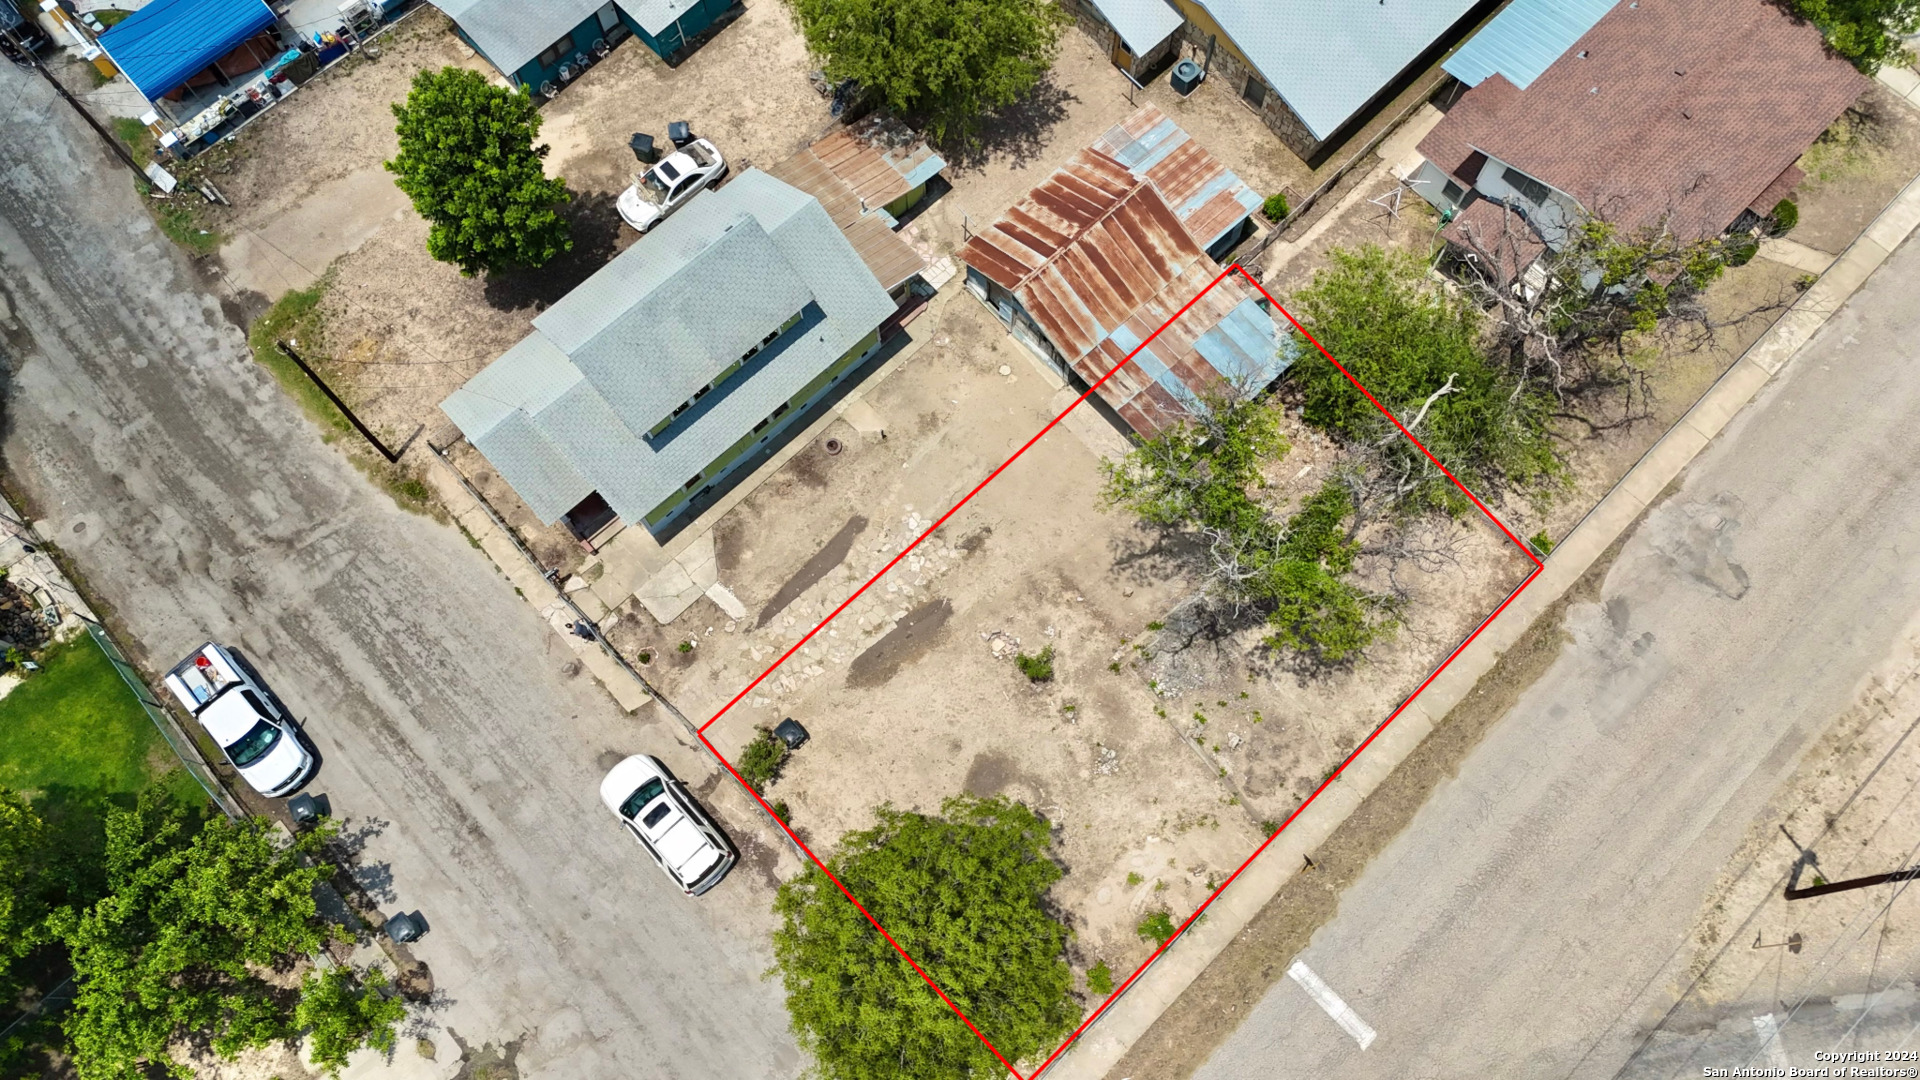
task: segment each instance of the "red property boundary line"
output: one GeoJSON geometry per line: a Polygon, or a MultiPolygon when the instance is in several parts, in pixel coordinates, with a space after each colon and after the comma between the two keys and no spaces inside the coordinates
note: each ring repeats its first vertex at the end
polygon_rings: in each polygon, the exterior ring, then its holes
{"type": "Polygon", "coordinates": [[[1417,698],[1537,577],[1544,568],[1540,558],[1489,509],[1287,311],[1237,263],[1222,272],[1132,352],[1030,438],[851,595],[697,729],[697,737],[802,852],[813,862],[997,1059],[1016,1080],[1032,1080],[1053,1065],[1219,897],[1417,698]],[[1414,691],[1397,706],[1281,824],[1205,899],[1177,930],[1128,976],[1045,1061],[1028,1074],[1021,1074],[816,855],[797,836],[704,734],[709,728],[972,499],[1119,371],[1169,326],[1229,275],[1237,272],[1327,359],[1534,565],[1524,580],[1454,648],[1414,691]]]}

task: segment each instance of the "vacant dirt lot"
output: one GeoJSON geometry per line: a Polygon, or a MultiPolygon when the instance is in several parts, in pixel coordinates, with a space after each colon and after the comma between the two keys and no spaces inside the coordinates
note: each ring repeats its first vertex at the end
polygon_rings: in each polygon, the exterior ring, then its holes
{"type": "MultiPolygon", "coordinates": [[[[1248,628],[1188,644],[1149,628],[1196,588],[1178,544],[1099,507],[1100,470],[1090,445],[1065,425],[1054,430],[713,727],[709,736],[733,755],[762,727],[793,715],[814,733],[768,794],[789,803],[796,827],[825,855],[842,832],[867,825],[877,803],[931,810],[952,794],[1009,795],[1043,811],[1055,825],[1068,876],[1055,893],[1077,931],[1075,963],[1130,970],[1151,948],[1134,933],[1141,916],[1162,908],[1182,917],[1257,846],[1265,822],[1280,821],[1522,574],[1526,564],[1480,525],[1454,525],[1458,561],[1432,573],[1410,572],[1415,595],[1408,627],[1357,671],[1308,680],[1268,669],[1248,628]],[[1013,660],[1053,648],[1053,679],[1030,682],[1013,660]]],[[[690,717],[708,718],[1071,400],[1047,381],[980,303],[963,294],[912,327],[924,347],[863,398],[884,422],[884,437],[837,423],[717,525],[719,577],[749,609],[746,620],[731,621],[705,599],[664,629],[630,605],[608,633],[630,656],[648,655],[650,676],[690,717]],[[827,436],[845,445],[837,456],[825,452],[827,436]]],[[[1275,482],[1289,499],[1314,487],[1330,449],[1296,430],[1297,451],[1278,467],[1275,482]]]]}

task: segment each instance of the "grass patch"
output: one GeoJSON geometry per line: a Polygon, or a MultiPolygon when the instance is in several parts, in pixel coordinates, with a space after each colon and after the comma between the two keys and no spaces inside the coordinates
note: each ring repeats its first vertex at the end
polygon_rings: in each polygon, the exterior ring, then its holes
{"type": "Polygon", "coordinates": [[[137,161],[151,160],[155,144],[151,131],[137,119],[126,117],[111,117],[109,123],[111,128],[137,161]]]}
{"type": "Polygon", "coordinates": [[[1144,940],[1152,941],[1161,946],[1165,945],[1174,935],[1177,929],[1168,911],[1160,910],[1148,914],[1140,921],[1136,929],[1137,934],[1144,940]]]}
{"type": "Polygon", "coordinates": [[[132,11],[113,9],[96,9],[92,13],[97,20],[106,28],[110,28],[132,15],[132,11]]]}
{"type": "Polygon", "coordinates": [[[1113,992],[1114,984],[1111,970],[1106,962],[1102,960],[1094,965],[1087,973],[1087,984],[1090,991],[1098,997],[1105,998],[1113,992]]]}
{"type": "Polygon", "coordinates": [[[205,795],[182,766],[110,661],[90,637],[84,636],[49,648],[38,658],[43,669],[0,699],[0,785],[31,794],[36,806],[55,828],[97,829],[108,804],[131,805],[137,793],[157,781],[184,805],[204,804],[205,795]]]}
{"type": "MultiPolygon", "coordinates": [[[[196,256],[207,256],[217,251],[224,239],[217,231],[203,228],[191,196],[182,189],[176,189],[176,194],[164,200],[148,199],[150,211],[163,234],[179,246],[196,256]]],[[[143,198],[152,189],[150,185],[142,182],[139,186],[143,198]]]]}
{"type": "Polygon", "coordinates": [[[348,459],[402,509],[443,520],[445,513],[429,484],[418,474],[379,455],[366,445],[351,423],[318,386],[275,344],[280,341],[292,343],[308,363],[324,371],[327,355],[326,327],[320,305],[331,280],[330,273],[307,289],[288,292],[251,324],[247,340],[254,359],[270,372],[283,389],[321,430],[322,440],[331,444],[341,435],[349,436],[348,459]]]}
{"type": "Polygon", "coordinates": [[[1054,677],[1054,667],[1053,663],[1055,652],[1052,645],[1048,645],[1036,654],[1018,653],[1015,658],[1016,666],[1029,680],[1035,683],[1049,681],[1054,677]]]}
{"type": "Polygon", "coordinates": [[[1829,183],[1863,176],[1870,171],[1883,151],[1871,122],[1850,109],[1813,143],[1802,157],[1799,164],[1809,177],[1818,182],[1829,183]]]}

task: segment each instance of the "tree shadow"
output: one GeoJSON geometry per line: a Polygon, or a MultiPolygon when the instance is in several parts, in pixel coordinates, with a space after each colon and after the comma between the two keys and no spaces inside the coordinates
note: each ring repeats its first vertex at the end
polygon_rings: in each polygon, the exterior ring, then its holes
{"type": "Polygon", "coordinates": [[[947,161],[960,169],[978,169],[994,159],[1005,157],[1013,167],[1022,167],[1047,152],[1047,135],[1066,118],[1069,104],[1081,100],[1062,87],[1049,71],[1024,98],[988,115],[976,136],[949,140],[938,148],[947,161]]]}
{"type": "Polygon", "coordinates": [[[541,267],[505,270],[488,274],[483,292],[488,304],[497,310],[514,311],[532,308],[539,311],[553,304],[607,264],[621,249],[621,230],[625,227],[617,212],[617,193],[575,193],[572,201],[559,210],[562,217],[568,221],[573,247],[541,267]]]}

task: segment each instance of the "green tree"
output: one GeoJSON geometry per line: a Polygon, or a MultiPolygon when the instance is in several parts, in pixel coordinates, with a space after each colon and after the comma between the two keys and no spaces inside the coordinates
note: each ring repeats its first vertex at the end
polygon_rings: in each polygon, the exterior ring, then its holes
{"type": "Polygon", "coordinates": [[[405,1003],[389,993],[385,973],[376,967],[359,979],[350,968],[334,967],[324,972],[314,971],[306,976],[293,1020],[295,1026],[310,1033],[310,1061],[333,1076],[345,1067],[352,1052],[364,1045],[384,1053],[395,1048],[395,1027],[406,1015],[405,1003]]]}
{"type": "Polygon", "coordinates": [[[1050,67],[1057,52],[1059,35],[1072,18],[1052,0],[789,0],[809,50],[822,60],[824,73],[834,82],[849,79],[882,99],[889,108],[920,123],[934,140],[970,137],[980,129],[986,115],[1027,95],[1050,67]]]}
{"type": "Polygon", "coordinates": [[[1283,458],[1288,448],[1272,407],[1232,391],[1201,400],[1189,419],[1145,440],[1121,462],[1105,462],[1104,503],[1130,510],[1147,523],[1191,534],[1204,554],[1204,593],[1231,606],[1258,609],[1270,626],[1266,643],[1319,665],[1346,664],[1394,628],[1391,598],[1375,596],[1349,582],[1360,548],[1348,529],[1356,517],[1350,492],[1340,481],[1330,481],[1283,521],[1257,495],[1264,486],[1263,469],[1283,458]]]}
{"type": "Polygon", "coordinates": [[[514,267],[539,267],[572,246],[567,222],[556,210],[571,198],[563,180],[546,178],[541,161],[549,148],[533,144],[543,120],[529,92],[498,88],[474,70],[449,67],[415,74],[406,103],[391,106],[397,121],[399,153],[384,165],[430,227],[427,250],[435,259],[456,264],[465,276],[514,267]]]}
{"type": "MultiPolygon", "coordinates": [[[[1065,951],[1067,929],[1047,908],[1045,894],[1062,872],[1048,855],[1048,823],[1025,807],[1003,799],[948,799],[938,817],[880,807],[876,827],[842,837],[831,870],[1010,1062],[1053,1048],[1078,1018],[1065,951]]],[[[1005,1076],[1005,1069],[817,868],[780,886],[774,908],[782,923],[773,936],[775,969],[784,979],[792,1028],[824,1080],[957,1080],[1005,1076]]]]}
{"type": "Polygon", "coordinates": [[[144,792],[133,809],[110,812],[106,822],[106,895],[83,910],[57,913],[51,925],[68,947],[76,989],[63,1023],[80,1080],[127,1080],[144,1075],[143,1062],[184,1078],[192,1073],[169,1056],[168,1045],[180,1037],[200,1040],[223,1057],[291,1035],[293,1002],[259,973],[317,951],[327,938],[312,893],[329,871],[312,860],[329,831],[312,831],[283,847],[262,819],[214,819],[204,824],[157,788],[144,792]]]}
{"type": "Polygon", "coordinates": [[[1368,245],[1358,251],[1334,249],[1330,264],[1291,299],[1290,310],[1329,353],[1373,396],[1372,400],[1306,341],[1288,375],[1303,397],[1303,419],[1364,453],[1371,502],[1376,493],[1396,511],[1467,510],[1465,497],[1380,413],[1374,402],[1387,409],[1469,488],[1483,495],[1523,488],[1539,495],[1564,474],[1546,426],[1554,399],[1493,365],[1481,351],[1482,317],[1466,298],[1436,284],[1421,256],[1368,245]]]}
{"type": "Polygon", "coordinates": [[[45,940],[49,903],[42,876],[47,871],[46,827],[30,805],[15,792],[0,787],[0,1002],[10,1003],[18,997],[23,988],[13,967],[45,940]]]}
{"type": "Polygon", "coordinates": [[[1820,28],[1832,50],[1853,63],[1863,73],[1872,76],[1883,66],[1913,63],[1913,52],[1904,45],[1903,39],[1920,33],[1920,0],[1790,0],[1791,11],[1820,28]]]}

